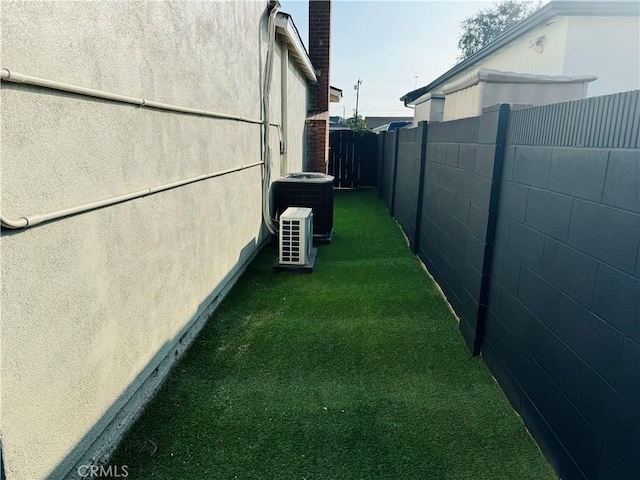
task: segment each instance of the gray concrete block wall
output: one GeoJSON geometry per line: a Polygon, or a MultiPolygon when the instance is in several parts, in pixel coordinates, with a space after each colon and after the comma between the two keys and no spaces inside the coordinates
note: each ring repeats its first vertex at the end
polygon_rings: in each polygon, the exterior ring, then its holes
{"type": "Polygon", "coordinates": [[[401,129],[397,131],[399,136],[398,143],[396,180],[394,206],[395,216],[411,243],[415,235],[420,175],[421,149],[422,144],[421,139],[422,127],[409,129],[401,129]]]}
{"type": "Polygon", "coordinates": [[[564,478],[608,479],[640,477],[640,278],[637,267],[640,244],[640,203],[638,196],[640,177],[640,150],[554,146],[508,145],[505,151],[505,167],[502,181],[490,298],[483,352],[486,361],[498,379],[507,378],[505,391],[531,429],[539,432],[548,447],[545,452],[564,478]]]}
{"type": "Polygon", "coordinates": [[[383,148],[384,152],[382,164],[381,185],[381,197],[388,207],[390,207],[392,201],[394,173],[396,159],[395,157],[396,131],[384,132],[384,141],[383,148]]]}
{"type": "Polygon", "coordinates": [[[483,119],[477,117],[429,125],[427,139],[422,220],[419,255],[443,290],[448,300],[461,320],[460,328],[471,349],[476,334],[486,243],[488,212],[491,191],[495,145],[483,145],[478,143],[478,136],[483,119]]]}
{"type": "Polygon", "coordinates": [[[452,143],[463,144],[475,144],[478,140],[478,136],[480,117],[474,117],[445,122],[429,124],[429,142],[440,144],[452,143]]]}
{"type": "MultiPolygon", "coordinates": [[[[597,480],[640,479],[640,270],[640,148],[636,126],[640,120],[640,93],[631,92],[600,99],[514,111],[507,119],[505,144],[499,141],[501,107],[486,109],[481,117],[428,125],[422,192],[418,254],[444,292],[461,321],[460,330],[471,351],[481,341],[484,360],[561,478],[597,480]],[[624,110],[613,123],[605,121],[617,107],[624,110]],[[544,117],[563,127],[560,133],[550,128],[544,117]],[[598,110],[598,105],[609,108],[605,113],[598,110]]],[[[406,192],[400,195],[394,214],[406,230],[411,228],[409,216],[416,212],[406,192]]],[[[399,169],[406,188],[409,173],[399,169]]],[[[389,148],[386,144],[384,165],[388,164],[389,148]]]]}
{"type": "Polygon", "coordinates": [[[384,141],[385,137],[384,132],[376,136],[377,147],[376,154],[376,187],[378,191],[380,197],[381,197],[383,177],[383,164],[385,151],[384,150],[384,141]]]}

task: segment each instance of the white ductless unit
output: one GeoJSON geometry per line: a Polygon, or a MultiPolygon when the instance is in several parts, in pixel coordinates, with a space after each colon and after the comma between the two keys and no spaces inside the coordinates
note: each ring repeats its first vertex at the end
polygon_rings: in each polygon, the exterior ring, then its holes
{"type": "Polygon", "coordinates": [[[280,217],[279,248],[279,263],[282,265],[306,265],[312,250],[313,234],[313,218],[312,209],[300,207],[288,207],[280,217]]]}

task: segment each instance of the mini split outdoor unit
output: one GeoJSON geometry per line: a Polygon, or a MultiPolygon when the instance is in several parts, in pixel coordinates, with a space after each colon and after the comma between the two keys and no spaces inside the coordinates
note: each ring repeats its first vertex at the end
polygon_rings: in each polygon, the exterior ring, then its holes
{"type": "Polygon", "coordinates": [[[313,214],[311,208],[297,207],[288,207],[280,217],[279,246],[279,265],[303,266],[308,264],[312,255],[313,231],[313,214]]]}

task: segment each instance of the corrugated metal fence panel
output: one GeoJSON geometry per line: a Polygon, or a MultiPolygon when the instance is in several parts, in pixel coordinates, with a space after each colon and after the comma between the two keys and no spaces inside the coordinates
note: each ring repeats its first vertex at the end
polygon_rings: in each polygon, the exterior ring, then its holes
{"type": "Polygon", "coordinates": [[[640,91],[636,90],[616,94],[516,110],[511,113],[507,136],[507,143],[513,145],[589,147],[604,148],[640,148],[640,91]]]}

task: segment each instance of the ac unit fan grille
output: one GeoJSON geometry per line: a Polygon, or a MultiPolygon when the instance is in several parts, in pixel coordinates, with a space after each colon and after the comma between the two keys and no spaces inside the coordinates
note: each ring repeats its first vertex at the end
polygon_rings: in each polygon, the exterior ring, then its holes
{"type": "Polygon", "coordinates": [[[283,265],[306,265],[309,259],[309,254],[311,250],[313,235],[312,231],[313,225],[313,214],[311,208],[299,207],[290,207],[280,216],[279,249],[279,263],[283,265]]]}
{"type": "Polygon", "coordinates": [[[282,262],[298,263],[300,260],[301,249],[300,240],[300,220],[285,220],[287,219],[281,221],[282,249],[282,262]]]}

